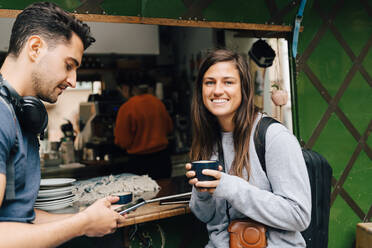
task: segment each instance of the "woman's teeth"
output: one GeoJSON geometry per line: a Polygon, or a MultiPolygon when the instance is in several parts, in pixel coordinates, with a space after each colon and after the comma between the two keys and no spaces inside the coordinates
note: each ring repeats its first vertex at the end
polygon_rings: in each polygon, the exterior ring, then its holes
{"type": "Polygon", "coordinates": [[[227,102],[227,99],[212,99],[212,102],[220,103],[225,102],[227,102]]]}

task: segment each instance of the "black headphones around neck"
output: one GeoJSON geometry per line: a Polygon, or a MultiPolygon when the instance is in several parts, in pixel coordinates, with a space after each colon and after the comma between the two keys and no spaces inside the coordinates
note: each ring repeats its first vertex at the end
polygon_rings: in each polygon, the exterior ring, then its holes
{"type": "Polygon", "coordinates": [[[0,75],[0,95],[13,106],[21,127],[23,131],[24,130],[36,134],[43,134],[47,126],[48,122],[48,115],[46,109],[44,105],[37,97],[29,96],[21,97],[9,83],[0,75]]]}

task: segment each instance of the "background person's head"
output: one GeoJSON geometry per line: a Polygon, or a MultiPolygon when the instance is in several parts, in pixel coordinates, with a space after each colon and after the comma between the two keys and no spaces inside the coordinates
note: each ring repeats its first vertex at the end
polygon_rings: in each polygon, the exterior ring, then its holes
{"type": "Polygon", "coordinates": [[[149,94],[153,94],[154,92],[155,83],[155,79],[147,73],[145,73],[141,75],[139,79],[135,84],[133,87],[133,93],[134,95],[149,94]]]}
{"type": "Polygon", "coordinates": [[[132,90],[136,80],[133,72],[123,70],[119,70],[116,74],[116,82],[118,91],[119,91],[126,100],[127,100],[134,95],[133,94],[132,90]]]}
{"type": "Polygon", "coordinates": [[[91,35],[89,26],[76,18],[53,3],[45,2],[38,2],[30,5],[21,12],[17,17],[13,25],[8,51],[8,55],[18,57],[29,37],[33,35],[40,35],[48,44],[48,49],[55,47],[58,43],[70,41],[74,32],[81,40],[85,50],[96,40],[91,35]]]}
{"type": "Polygon", "coordinates": [[[122,82],[118,83],[118,89],[119,91],[126,100],[128,100],[132,95],[132,84],[130,82],[126,81],[120,81],[122,82]]]}
{"type": "Polygon", "coordinates": [[[128,99],[133,96],[137,95],[148,94],[153,94],[154,89],[155,85],[155,79],[146,72],[138,71],[119,71],[116,76],[116,80],[118,87],[119,90],[126,99],[128,99]]]}

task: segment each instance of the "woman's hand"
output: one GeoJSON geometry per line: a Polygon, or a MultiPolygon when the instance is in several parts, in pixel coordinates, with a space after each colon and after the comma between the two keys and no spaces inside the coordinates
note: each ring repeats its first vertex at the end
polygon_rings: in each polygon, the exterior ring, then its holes
{"type": "Polygon", "coordinates": [[[219,165],[219,171],[209,169],[205,169],[201,172],[205,175],[213,176],[217,180],[209,181],[198,181],[198,179],[194,176],[196,176],[195,171],[191,170],[191,164],[187,163],[185,167],[187,171],[186,173],[186,177],[189,178],[189,184],[195,186],[196,189],[200,192],[208,192],[212,194],[214,193],[215,189],[218,185],[221,177],[222,166],[219,165]]]}

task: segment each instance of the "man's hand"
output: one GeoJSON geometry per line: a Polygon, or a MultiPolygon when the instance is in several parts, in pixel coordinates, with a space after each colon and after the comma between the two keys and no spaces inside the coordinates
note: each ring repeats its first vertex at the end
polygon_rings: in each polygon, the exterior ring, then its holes
{"type": "Polygon", "coordinates": [[[125,220],[126,216],[121,216],[115,211],[111,209],[111,204],[117,202],[119,199],[119,197],[109,196],[108,197],[100,199],[83,211],[78,214],[86,218],[86,225],[84,229],[84,235],[91,237],[101,237],[107,234],[115,232],[115,230],[123,225],[125,220]]]}
{"type": "Polygon", "coordinates": [[[201,172],[205,175],[207,175],[212,176],[216,178],[216,180],[210,181],[201,181],[199,182],[197,178],[194,176],[196,176],[195,171],[191,170],[191,164],[187,163],[185,167],[187,171],[186,173],[186,177],[189,178],[189,184],[195,186],[196,189],[200,192],[207,192],[207,191],[212,194],[214,193],[215,189],[218,185],[221,177],[222,166],[219,165],[219,171],[209,169],[205,169],[201,172]]]}

